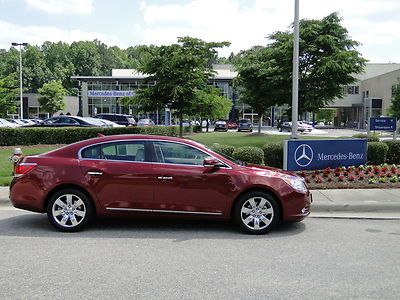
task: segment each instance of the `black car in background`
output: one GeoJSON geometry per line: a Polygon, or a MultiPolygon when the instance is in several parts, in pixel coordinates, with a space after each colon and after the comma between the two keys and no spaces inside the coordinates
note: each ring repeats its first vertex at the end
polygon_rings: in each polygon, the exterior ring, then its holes
{"type": "Polygon", "coordinates": [[[42,124],[35,126],[46,127],[71,127],[75,126],[76,127],[107,127],[104,123],[92,118],[86,118],[75,116],[67,116],[61,115],[63,116],[57,116],[49,118],[44,120],[42,124]]]}
{"type": "Polygon", "coordinates": [[[134,118],[130,115],[120,114],[105,113],[103,114],[99,114],[94,117],[96,118],[103,119],[111,121],[116,123],[120,125],[129,126],[135,126],[136,124],[136,122],[134,118]]]}
{"type": "Polygon", "coordinates": [[[247,131],[252,132],[253,130],[253,126],[251,120],[247,119],[243,119],[239,120],[237,129],[239,133],[240,132],[243,131],[247,131]]]}

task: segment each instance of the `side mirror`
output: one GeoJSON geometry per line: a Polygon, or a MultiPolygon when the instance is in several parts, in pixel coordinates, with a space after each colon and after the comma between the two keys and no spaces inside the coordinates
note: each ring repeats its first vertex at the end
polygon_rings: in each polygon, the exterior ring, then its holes
{"type": "Polygon", "coordinates": [[[206,157],[203,162],[203,166],[206,168],[208,168],[212,169],[221,167],[226,166],[223,164],[218,160],[212,157],[206,157]]]}

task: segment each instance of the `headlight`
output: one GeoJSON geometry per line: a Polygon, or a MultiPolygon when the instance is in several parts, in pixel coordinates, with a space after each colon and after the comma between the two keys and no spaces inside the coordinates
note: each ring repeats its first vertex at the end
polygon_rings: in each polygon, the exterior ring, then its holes
{"type": "Polygon", "coordinates": [[[282,179],[290,186],[297,191],[304,193],[307,193],[308,189],[303,179],[297,178],[283,177],[282,179]]]}

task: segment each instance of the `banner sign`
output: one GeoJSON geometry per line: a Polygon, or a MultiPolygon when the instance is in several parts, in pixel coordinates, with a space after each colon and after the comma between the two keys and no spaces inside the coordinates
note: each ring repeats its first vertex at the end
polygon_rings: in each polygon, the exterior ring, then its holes
{"type": "Polygon", "coordinates": [[[115,97],[113,98],[120,97],[131,97],[135,95],[135,92],[133,91],[123,90],[125,91],[113,90],[88,90],[87,95],[89,97],[115,97]]]}
{"type": "Polygon", "coordinates": [[[388,117],[371,117],[370,120],[370,130],[375,131],[373,130],[382,131],[392,131],[390,132],[396,131],[396,118],[388,117]]]}
{"type": "Polygon", "coordinates": [[[342,166],[354,166],[366,164],[367,160],[367,139],[337,139],[333,140],[286,140],[284,143],[284,169],[290,171],[313,170],[320,170],[329,167],[334,168],[342,166]]]}

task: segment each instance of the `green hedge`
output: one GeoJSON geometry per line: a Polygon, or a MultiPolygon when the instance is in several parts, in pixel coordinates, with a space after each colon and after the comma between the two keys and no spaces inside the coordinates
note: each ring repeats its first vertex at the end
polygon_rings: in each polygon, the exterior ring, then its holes
{"type": "Polygon", "coordinates": [[[366,138],[368,142],[379,142],[379,136],[377,134],[369,133],[371,134],[358,133],[360,134],[356,134],[351,137],[356,138],[366,138]]]}
{"type": "Polygon", "coordinates": [[[235,147],[230,145],[221,145],[217,143],[214,143],[211,148],[215,151],[215,152],[224,154],[231,157],[233,156],[233,153],[235,149],[235,147]]]}
{"type": "Polygon", "coordinates": [[[283,168],[283,143],[274,143],[272,144],[268,144],[264,145],[262,149],[264,153],[264,161],[267,166],[275,167],[279,168],[283,168]]]}
{"type": "Polygon", "coordinates": [[[393,141],[385,141],[385,144],[388,146],[388,150],[386,160],[388,163],[395,164],[400,164],[400,141],[396,141],[392,140],[393,141]]]}
{"type": "Polygon", "coordinates": [[[368,142],[367,153],[367,159],[369,164],[381,164],[386,162],[387,155],[388,151],[389,148],[387,144],[383,142],[368,142]]]}
{"type": "Polygon", "coordinates": [[[236,159],[246,162],[260,165],[264,164],[264,152],[259,148],[257,147],[245,146],[243,147],[239,147],[235,149],[232,156],[236,159]]]}
{"type": "MultiPolygon", "coordinates": [[[[147,134],[154,135],[175,136],[179,136],[179,126],[152,126],[150,127],[116,127],[118,128],[76,127],[48,128],[42,128],[38,127],[32,128],[0,128],[0,146],[26,145],[47,144],[67,144],[90,138],[96,137],[99,132],[105,135],[128,134],[147,134]]],[[[184,133],[189,133],[198,130],[198,127],[184,127],[184,133]]]]}

